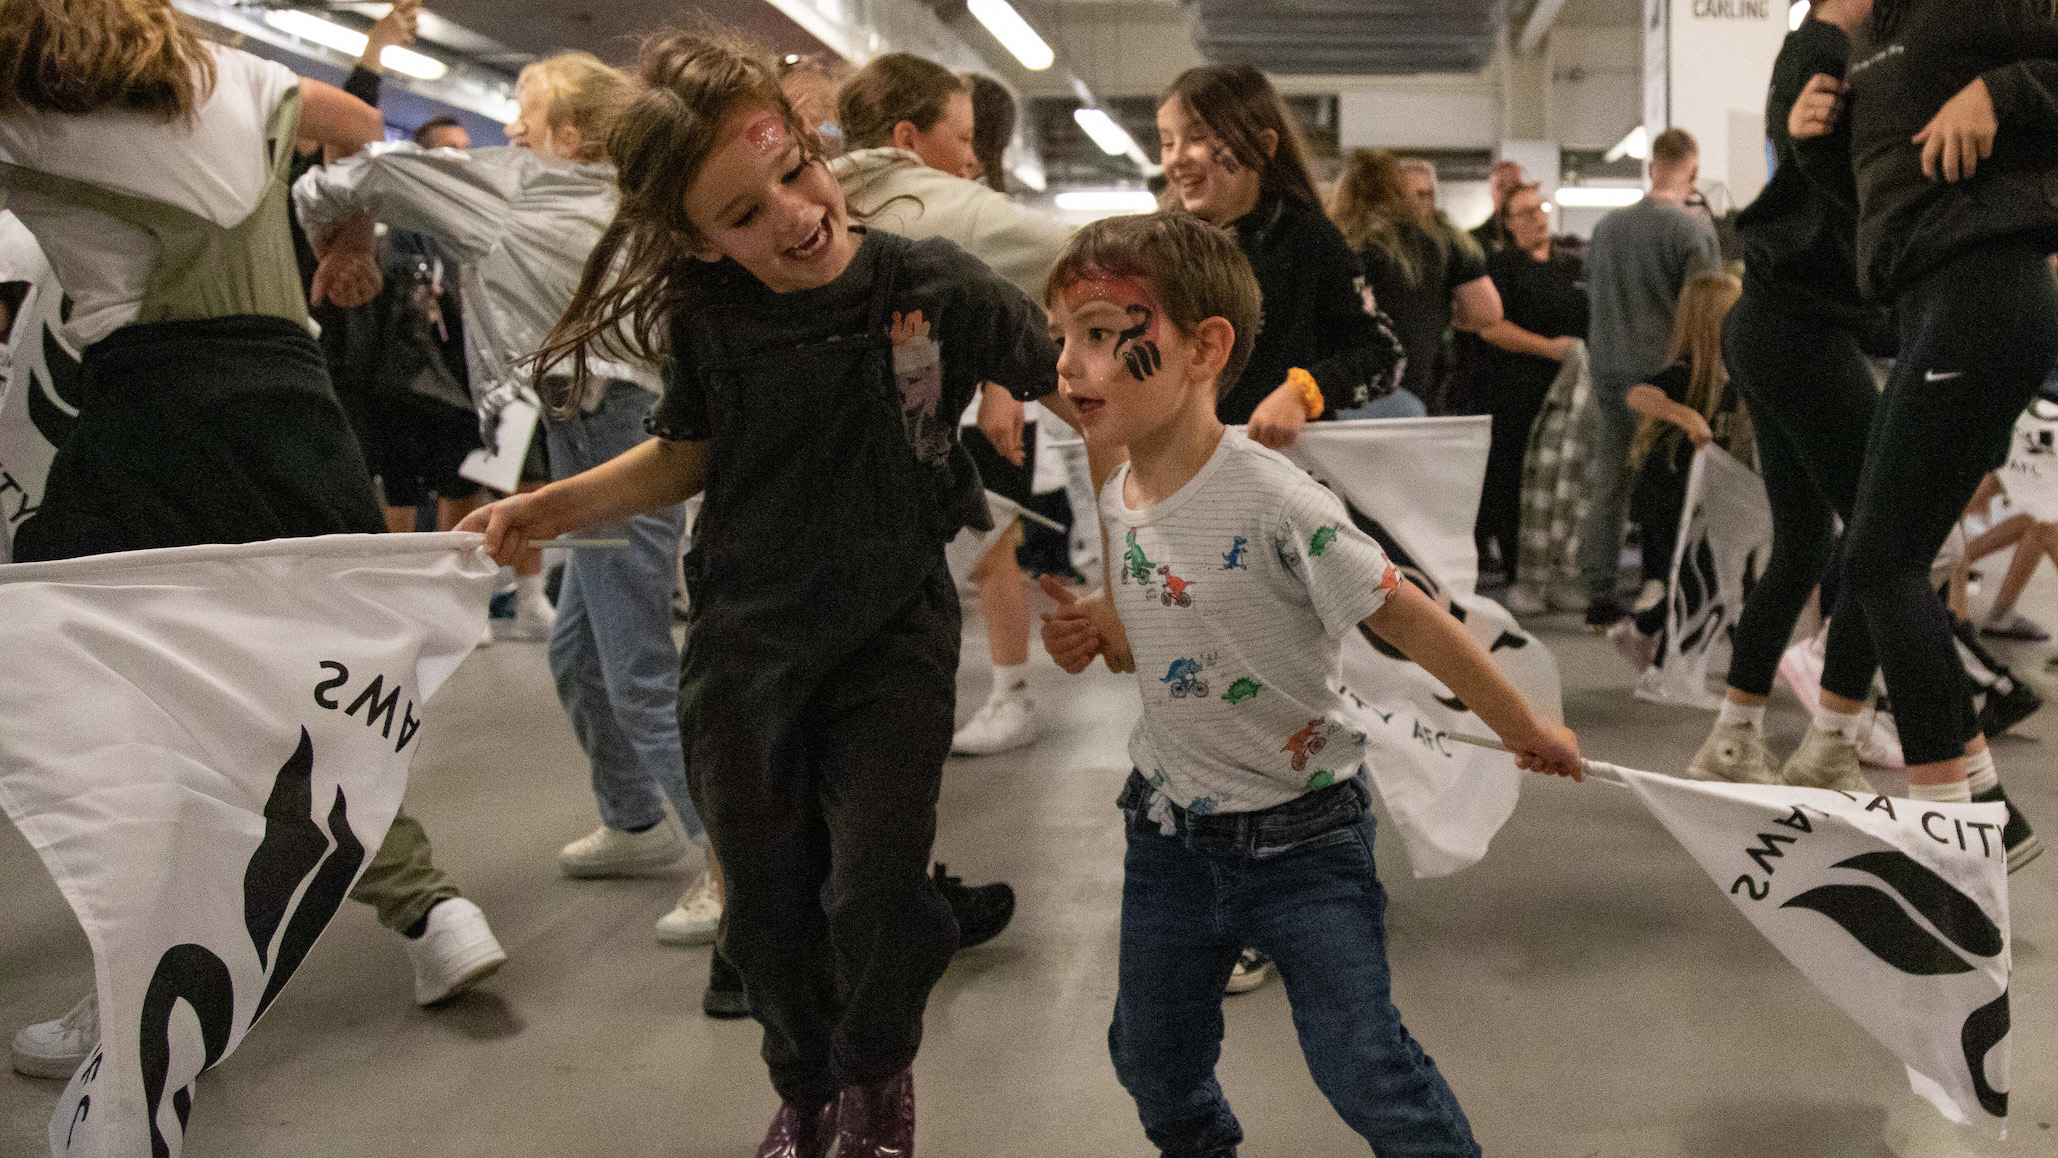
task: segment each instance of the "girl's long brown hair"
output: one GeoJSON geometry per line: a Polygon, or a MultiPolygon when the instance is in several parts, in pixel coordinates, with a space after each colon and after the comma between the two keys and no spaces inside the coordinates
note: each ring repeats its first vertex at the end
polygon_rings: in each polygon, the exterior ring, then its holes
{"type": "Polygon", "coordinates": [[[620,195],[618,211],[589,257],[570,307],[529,363],[540,394],[544,376],[569,360],[570,391],[554,390],[553,411],[567,414],[588,387],[587,351],[651,362],[663,359],[670,323],[705,303],[728,263],[708,263],[695,256],[706,244],[686,213],[687,194],[718,142],[719,126],[740,109],[765,109],[782,117],[809,162],[820,160],[820,142],[786,102],[775,65],[764,53],[722,32],[672,30],[651,35],[641,46],[636,68],[637,92],[607,137],[607,158],[616,166],[620,195]]]}
{"type": "Polygon", "coordinates": [[[167,0],[0,0],[0,114],[29,109],[80,116],[108,109],[156,114],[168,121],[193,118],[211,94],[216,77],[214,57],[188,22],[167,0]]]}
{"type": "Polygon", "coordinates": [[[950,96],[970,92],[966,81],[940,64],[908,53],[887,53],[871,60],[844,83],[837,98],[837,120],[851,149],[866,149],[893,145],[895,127],[904,120],[912,123],[917,131],[928,132],[946,113],[950,96]]]}
{"type": "MultiPolygon", "coordinates": [[[[1687,364],[1690,373],[1685,405],[1711,421],[1723,403],[1729,377],[1722,356],[1722,332],[1724,320],[1741,295],[1742,283],[1734,274],[1700,274],[1689,279],[1680,294],[1667,365],[1687,364]]],[[[1664,436],[1678,429],[1671,424],[1645,416],[1632,445],[1631,462],[1640,467],[1664,436]]],[[[1736,437],[1746,444],[1750,438],[1749,418],[1741,405],[1737,411],[1740,424],[1736,437]]]]}
{"type": "Polygon", "coordinates": [[[1262,72],[1248,65],[1216,65],[1189,69],[1173,81],[1160,98],[1159,107],[1178,99],[1195,118],[1201,121],[1237,162],[1260,172],[1260,200],[1285,199],[1320,213],[1322,209],[1307,160],[1307,148],[1282,99],[1262,72]],[[1262,135],[1269,129],[1277,135],[1277,145],[1268,157],[1262,135]]]}

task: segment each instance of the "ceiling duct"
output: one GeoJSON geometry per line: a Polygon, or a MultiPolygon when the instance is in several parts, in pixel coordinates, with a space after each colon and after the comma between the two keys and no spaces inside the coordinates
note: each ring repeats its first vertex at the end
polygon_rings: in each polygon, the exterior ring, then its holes
{"type": "Polygon", "coordinates": [[[1494,52],[1503,4],[1494,0],[1199,0],[1195,39],[1203,55],[1212,62],[1250,64],[1270,73],[1305,75],[1408,75],[1426,73],[1477,73],[1487,65],[1494,52]]]}

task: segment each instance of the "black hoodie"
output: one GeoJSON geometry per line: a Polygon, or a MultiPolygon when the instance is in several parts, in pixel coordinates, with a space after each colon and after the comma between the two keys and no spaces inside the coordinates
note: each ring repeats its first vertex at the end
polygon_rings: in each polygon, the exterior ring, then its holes
{"type": "Polygon", "coordinates": [[[1824,145],[1843,161],[1814,168],[1802,165],[1787,126],[1789,113],[1810,79],[1817,74],[1844,77],[1850,40],[1836,25],[1811,18],[1787,37],[1774,65],[1766,112],[1767,135],[1777,155],[1771,182],[1737,220],[1745,248],[1745,286],[1752,297],[1789,314],[1837,322],[1869,333],[1878,322],[1863,301],[1858,286],[1855,247],[1857,193],[1850,165],[1850,121],[1842,118],[1824,145]]]}
{"type": "Polygon", "coordinates": [[[1870,297],[1886,300],[1941,263],[1976,245],[2013,240],[2058,251],[2058,23],[2043,0],[1882,0],[1854,40],[1848,73],[1852,160],[1859,194],[1858,257],[1861,283],[1870,297]],[[1912,141],[1944,105],[1975,79],[1984,79],[2000,124],[1992,156],[1978,164],[1975,178],[1953,184],[1921,173],[1921,148],[1912,141]]]}

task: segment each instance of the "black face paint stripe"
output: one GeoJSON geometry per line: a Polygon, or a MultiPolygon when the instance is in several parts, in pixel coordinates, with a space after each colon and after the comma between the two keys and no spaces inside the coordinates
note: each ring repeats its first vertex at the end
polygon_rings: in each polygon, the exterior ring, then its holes
{"type": "Polygon", "coordinates": [[[1154,319],[1153,310],[1141,305],[1130,305],[1124,310],[1127,315],[1140,318],[1137,324],[1119,333],[1115,349],[1134,378],[1141,382],[1154,375],[1162,364],[1161,352],[1155,341],[1143,340],[1143,335],[1148,332],[1154,319]]]}

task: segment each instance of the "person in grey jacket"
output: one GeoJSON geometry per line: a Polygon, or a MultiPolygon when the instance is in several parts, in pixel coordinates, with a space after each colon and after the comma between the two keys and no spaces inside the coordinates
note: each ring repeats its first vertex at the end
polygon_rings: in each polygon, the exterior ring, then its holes
{"type": "MultiPolygon", "coordinates": [[[[527,67],[517,83],[520,114],[509,126],[510,146],[460,152],[397,142],[306,175],[295,187],[296,204],[312,235],[355,211],[430,237],[457,261],[471,386],[490,448],[505,409],[518,400],[547,410],[546,432],[551,470],[561,479],[604,462],[644,441],[643,422],[663,389],[659,372],[647,363],[588,361],[591,385],[582,397],[569,397],[568,380],[546,379],[545,387],[564,385],[555,398],[537,398],[527,362],[569,306],[591,251],[616,213],[615,171],[603,158],[607,132],[634,94],[630,78],[587,53],[566,53],[527,67]]],[[[560,697],[589,758],[602,827],[561,850],[560,870],[574,878],[638,875],[684,860],[689,840],[705,844],[704,830],[687,791],[676,713],[677,651],[671,636],[670,592],[684,528],[683,506],[594,530],[596,534],[630,539],[629,550],[576,552],[566,569],[549,657],[560,697]],[[664,798],[670,798],[684,832],[666,820],[664,798]]],[[[658,922],[658,940],[679,945],[712,942],[721,914],[718,868],[711,860],[675,909],[658,922]]]]}
{"type": "Polygon", "coordinates": [[[1705,217],[1687,212],[1684,205],[1698,178],[1698,144],[1688,132],[1669,128],[1652,142],[1649,193],[1643,200],[1608,215],[1595,230],[1586,264],[1591,311],[1589,347],[1595,395],[1588,459],[1589,511],[1580,542],[1580,567],[1588,601],[1587,624],[1605,629],[1629,613],[1615,596],[1617,565],[1627,513],[1630,475],[1629,448],[1637,423],[1626,402],[1629,390],[1665,367],[1678,297],[1693,273],[1720,271],[1720,250],[1713,227],[1705,217]]]}
{"type": "MultiPolygon", "coordinates": [[[[1075,230],[979,181],[986,171],[974,145],[975,117],[970,84],[940,65],[908,54],[886,54],[851,76],[839,95],[838,116],[852,151],[830,163],[850,206],[876,228],[918,240],[935,236],[951,240],[1040,302],[1048,274],[1075,230]]],[[[974,572],[995,670],[989,699],[953,737],[954,754],[988,755],[1020,748],[1034,741],[1038,729],[1025,681],[1030,629],[1026,577],[1016,557],[1019,534],[1003,535],[974,572]]],[[[982,458],[987,487],[1018,503],[1029,501],[1024,440],[1025,409],[1004,390],[983,389],[976,424],[999,458],[982,458]]]]}

